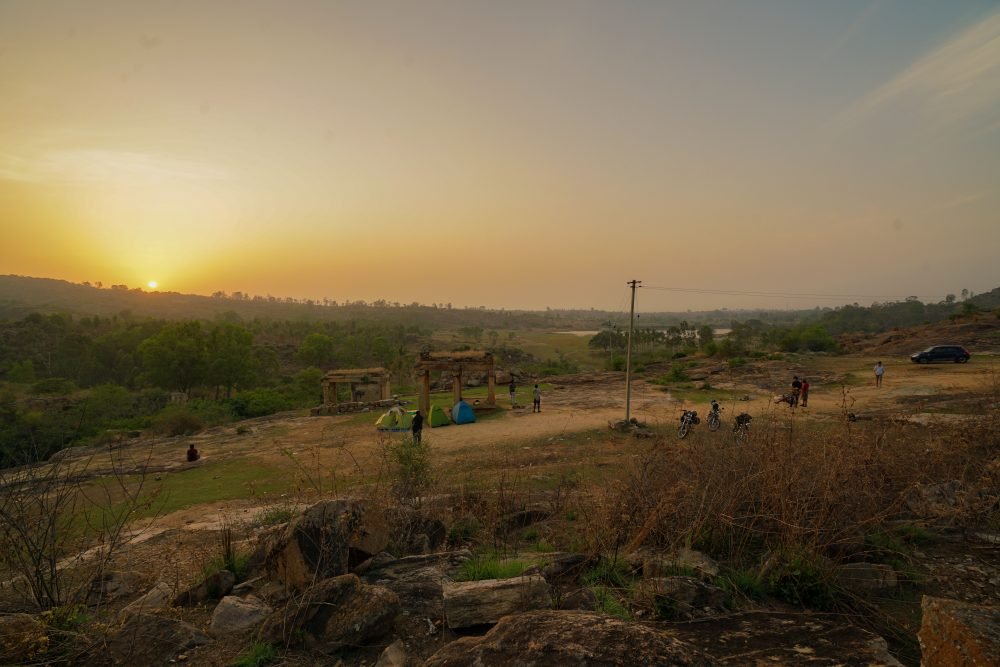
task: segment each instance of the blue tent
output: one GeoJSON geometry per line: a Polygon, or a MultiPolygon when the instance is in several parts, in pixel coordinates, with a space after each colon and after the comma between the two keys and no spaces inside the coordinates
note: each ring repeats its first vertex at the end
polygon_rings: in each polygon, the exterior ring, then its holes
{"type": "Polygon", "coordinates": [[[475,416],[472,407],[467,403],[463,401],[456,402],[452,409],[452,418],[456,424],[463,424],[475,422],[475,416]]]}

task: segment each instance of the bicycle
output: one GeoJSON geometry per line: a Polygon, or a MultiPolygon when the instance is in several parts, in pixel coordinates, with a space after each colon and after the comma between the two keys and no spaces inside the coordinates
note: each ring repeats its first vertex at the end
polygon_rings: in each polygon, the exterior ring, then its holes
{"type": "Polygon", "coordinates": [[[712,400],[711,405],[711,410],[707,419],[707,423],[709,430],[714,432],[720,428],[721,424],[721,411],[723,410],[715,400],[712,400]]]}
{"type": "Polygon", "coordinates": [[[692,426],[700,423],[700,419],[699,419],[696,411],[684,410],[680,418],[680,425],[678,429],[678,437],[683,439],[689,432],[692,426]]]}

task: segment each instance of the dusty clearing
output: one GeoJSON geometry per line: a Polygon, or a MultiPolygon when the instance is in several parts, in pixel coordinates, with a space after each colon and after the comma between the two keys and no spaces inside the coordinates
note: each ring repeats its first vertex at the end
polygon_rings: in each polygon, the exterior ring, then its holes
{"type": "MultiPolygon", "coordinates": [[[[671,432],[682,407],[694,407],[704,414],[709,400],[716,397],[725,406],[723,431],[734,414],[749,412],[758,424],[785,417],[826,422],[841,421],[848,412],[864,417],[887,417],[917,421],[959,419],[974,412],[995,385],[994,357],[979,355],[969,364],[914,365],[905,359],[887,358],[884,386],[876,389],[872,369],[875,359],[857,356],[831,357],[802,355],[783,361],[758,361],[734,369],[718,364],[703,364],[688,370],[693,377],[705,376],[704,381],[667,386],[655,384],[656,372],[634,381],[631,400],[632,415],[663,432],[671,432]],[[786,391],[793,375],[808,378],[812,386],[808,407],[794,410],[773,401],[774,396],[786,391]],[[706,381],[710,389],[697,388],[706,381]]],[[[139,461],[149,455],[150,468],[171,482],[172,509],[156,521],[158,531],[181,527],[215,527],[223,513],[243,513],[249,508],[322,488],[324,492],[345,490],[358,483],[370,482],[378,473],[384,442],[401,434],[379,434],[372,425],[377,415],[373,414],[330,417],[279,415],[217,429],[194,436],[134,442],[128,445],[139,461]],[[194,465],[183,462],[185,448],[192,442],[203,452],[203,460],[194,465]]],[[[435,467],[448,478],[470,480],[502,467],[531,468],[534,475],[552,474],[576,466],[608,466],[625,454],[619,440],[610,437],[607,423],[625,415],[624,373],[604,373],[551,378],[554,388],[543,395],[542,412],[533,414],[530,407],[511,410],[504,394],[499,397],[501,411],[471,425],[425,429],[424,436],[432,447],[435,467]]]]}

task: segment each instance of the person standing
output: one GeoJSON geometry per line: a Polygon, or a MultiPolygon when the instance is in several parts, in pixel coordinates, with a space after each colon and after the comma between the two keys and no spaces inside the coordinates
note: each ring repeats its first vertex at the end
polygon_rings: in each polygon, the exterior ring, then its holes
{"type": "Polygon", "coordinates": [[[418,409],[412,418],[411,427],[412,436],[415,443],[421,443],[422,433],[423,417],[420,411],[418,409]]]}
{"type": "Polygon", "coordinates": [[[792,391],[789,403],[791,407],[796,407],[799,402],[800,393],[802,384],[798,377],[799,376],[793,376],[793,380],[791,384],[792,391]]]}
{"type": "Polygon", "coordinates": [[[801,407],[807,407],[808,398],[809,390],[809,384],[807,379],[803,378],[801,382],[800,392],[801,400],[801,407]]]}
{"type": "Polygon", "coordinates": [[[536,383],[533,390],[533,412],[540,412],[540,403],[541,395],[539,387],[536,383]]]}
{"type": "Polygon", "coordinates": [[[881,361],[877,361],[877,362],[874,368],[875,380],[875,386],[878,388],[882,386],[882,381],[885,369],[881,361]]]}
{"type": "Polygon", "coordinates": [[[509,387],[510,402],[512,408],[516,407],[516,383],[514,378],[512,374],[511,381],[509,387]]]}

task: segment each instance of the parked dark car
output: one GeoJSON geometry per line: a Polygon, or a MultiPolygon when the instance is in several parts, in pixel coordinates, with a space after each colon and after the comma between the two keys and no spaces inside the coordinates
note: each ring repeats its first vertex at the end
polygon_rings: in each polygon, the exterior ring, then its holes
{"type": "Polygon", "coordinates": [[[942,346],[933,346],[910,356],[911,361],[917,363],[949,362],[960,363],[964,363],[968,361],[971,355],[964,347],[955,345],[946,345],[942,346]]]}

